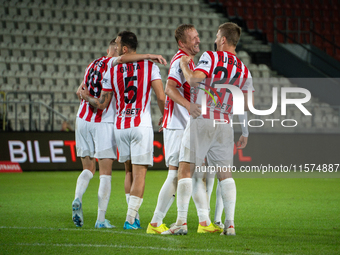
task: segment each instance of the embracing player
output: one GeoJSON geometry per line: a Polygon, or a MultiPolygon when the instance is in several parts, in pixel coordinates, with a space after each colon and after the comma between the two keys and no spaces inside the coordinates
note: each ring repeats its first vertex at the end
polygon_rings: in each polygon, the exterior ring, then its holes
{"type": "MultiPolygon", "coordinates": [[[[110,102],[114,94],[116,111],[115,124],[115,133],[119,154],[119,162],[126,163],[131,161],[132,167],[132,182],[130,191],[130,195],[126,220],[124,224],[124,229],[136,229],[140,228],[140,224],[136,219],[136,215],[140,207],[142,202],[145,184],[145,178],[148,166],[153,166],[153,131],[150,112],[151,91],[153,89],[157,97],[157,102],[160,110],[163,116],[165,97],[159,69],[152,61],[145,60],[124,64],[120,64],[111,68],[104,77],[103,88],[100,98],[96,99],[89,97],[87,90],[81,93],[94,106],[100,109],[105,108],[110,102]]],[[[118,48],[118,52],[120,56],[126,54],[135,55],[138,42],[135,34],[128,31],[124,31],[119,33],[116,40],[118,48]]],[[[161,59],[161,63],[166,64],[165,60],[161,59]]]]}
{"type": "MultiPolygon", "coordinates": [[[[201,166],[204,161],[205,156],[207,156],[208,164],[216,166],[232,166],[233,162],[233,155],[234,141],[233,130],[230,124],[233,112],[233,97],[230,91],[224,88],[215,88],[215,84],[230,84],[239,87],[244,94],[245,99],[247,98],[248,90],[254,91],[249,70],[236,56],[235,50],[241,34],[241,28],[234,23],[229,22],[220,25],[217,33],[215,42],[217,47],[217,51],[208,51],[203,53],[194,72],[187,67],[190,57],[182,57],[180,64],[184,75],[190,86],[195,87],[194,94],[195,102],[192,106],[190,120],[184,132],[181,150],[185,152],[184,157],[190,163],[190,168],[182,169],[187,171],[182,175],[190,177],[190,170],[192,170],[197,166],[201,166]],[[201,108],[202,102],[208,107],[205,115],[201,114],[201,108]],[[210,90],[214,98],[206,97],[205,91],[210,90]],[[214,125],[214,120],[226,120],[217,125],[214,125]],[[217,99],[219,103],[214,103],[217,99]]],[[[229,171],[217,173],[221,190],[226,217],[224,227],[223,235],[235,235],[235,229],[234,218],[236,198],[236,186],[229,167],[229,171]]],[[[186,214],[180,213],[179,208],[176,224],[161,234],[185,234],[187,231],[186,220],[187,222],[187,210],[190,198],[191,197],[184,194],[191,194],[191,184],[182,187],[187,191],[177,195],[177,200],[182,202],[182,208],[186,210],[186,214]]],[[[242,145],[247,142],[247,138],[241,136],[239,141],[242,145]]],[[[248,110],[247,100],[245,101],[245,110],[248,110]]],[[[180,189],[180,180],[177,188],[180,189]]]]}

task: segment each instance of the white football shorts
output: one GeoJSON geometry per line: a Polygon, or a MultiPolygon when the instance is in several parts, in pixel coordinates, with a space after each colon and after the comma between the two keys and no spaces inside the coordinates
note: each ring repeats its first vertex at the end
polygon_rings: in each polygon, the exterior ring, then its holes
{"type": "Polygon", "coordinates": [[[181,143],[184,131],[183,129],[169,129],[165,128],[164,130],[163,128],[163,134],[164,146],[165,158],[166,166],[169,167],[169,165],[177,167],[179,166],[179,150],[180,152],[181,143]]]}
{"type": "Polygon", "coordinates": [[[134,127],[126,129],[115,129],[115,133],[119,155],[119,162],[123,163],[127,161],[127,160],[131,160],[131,164],[153,166],[153,149],[154,133],[152,127],[134,127]]]}
{"type": "Polygon", "coordinates": [[[77,117],[76,122],[75,135],[77,154],[78,157],[82,157],[89,156],[92,158],[96,158],[100,159],[107,158],[117,159],[117,147],[114,132],[114,123],[109,123],[103,122],[101,123],[89,122],[77,117]]]}
{"type": "Polygon", "coordinates": [[[230,124],[216,124],[214,128],[214,120],[198,118],[194,120],[191,116],[184,132],[180,152],[180,157],[179,161],[194,163],[198,166],[202,165],[206,156],[210,165],[228,166],[232,166],[233,162],[234,134],[233,129],[230,124]]]}

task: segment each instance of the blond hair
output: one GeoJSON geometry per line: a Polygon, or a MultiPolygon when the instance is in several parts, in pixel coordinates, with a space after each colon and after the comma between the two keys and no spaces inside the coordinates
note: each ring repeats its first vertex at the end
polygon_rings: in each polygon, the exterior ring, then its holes
{"type": "Polygon", "coordinates": [[[176,42],[178,43],[180,41],[184,43],[186,43],[186,36],[185,32],[188,30],[190,30],[195,29],[194,25],[190,24],[181,24],[183,25],[178,26],[176,30],[175,29],[175,34],[176,42]]]}
{"type": "Polygon", "coordinates": [[[227,22],[225,23],[220,25],[218,29],[220,31],[221,35],[221,37],[225,37],[226,38],[229,45],[232,45],[236,47],[236,46],[239,41],[241,34],[241,27],[240,27],[236,24],[231,22],[227,22]]]}

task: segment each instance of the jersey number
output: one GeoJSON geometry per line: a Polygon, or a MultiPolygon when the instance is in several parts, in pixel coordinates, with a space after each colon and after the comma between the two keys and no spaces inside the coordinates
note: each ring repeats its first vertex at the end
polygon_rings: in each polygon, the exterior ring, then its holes
{"type": "Polygon", "coordinates": [[[126,77],[124,80],[125,89],[124,92],[124,100],[126,104],[132,104],[136,101],[137,95],[137,87],[133,85],[131,86],[129,86],[129,82],[133,82],[133,81],[137,80],[137,76],[133,76],[131,77],[126,77]],[[133,91],[133,95],[131,99],[129,99],[128,95],[130,91],[133,91]]]}
{"type": "MultiPolygon", "coordinates": [[[[214,69],[214,73],[216,76],[219,72],[223,72],[225,78],[222,79],[218,81],[212,83],[214,84],[210,85],[214,88],[215,88],[215,84],[226,84],[227,79],[228,75],[228,71],[225,67],[219,66],[214,69]]],[[[230,85],[234,85],[234,84],[239,77],[241,73],[240,72],[236,72],[235,76],[231,79],[229,83],[230,85]]],[[[228,89],[227,88],[226,92],[230,93],[232,92],[228,89]]],[[[222,96],[222,93],[220,92],[218,92],[219,96],[222,96]]],[[[238,87],[239,87],[239,85],[235,85],[238,87]]],[[[210,92],[212,92],[211,90],[210,92]]]]}
{"type": "Polygon", "coordinates": [[[91,68],[88,75],[87,82],[88,80],[87,84],[86,84],[89,89],[90,94],[96,97],[99,97],[102,89],[100,81],[102,80],[102,76],[100,72],[91,68]],[[94,88],[97,88],[97,90],[95,93],[94,88]],[[90,85],[92,86],[89,86],[90,85]]]}

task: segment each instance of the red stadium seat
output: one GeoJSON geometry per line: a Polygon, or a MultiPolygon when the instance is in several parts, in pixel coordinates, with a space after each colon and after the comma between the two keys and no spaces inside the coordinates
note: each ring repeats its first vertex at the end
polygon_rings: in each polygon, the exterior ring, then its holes
{"type": "Polygon", "coordinates": [[[238,1],[236,7],[237,13],[237,17],[242,18],[246,17],[245,16],[244,7],[244,3],[243,5],[242,1],[238,1]]]}
{"type": "Polygon", "coordinates": [[[311,9],[309,4],[307,3],[303,3],[302,5],[301,3],[301,8],[303,11],[303,16],[306,17],[311,17],[311,9]]]}
{"type": "Polygon", "coordinates": [[[284,11],[285,16],[289,16],[287,17],[293,16],[292,8],[290,4],[287,2],[283,4],[282,7],[284,11]]]}
{"type": "Polygon", "coordinates": [[[233,1],[224,1],[224,5],[223,5],[227,13],[227,15],[229,18],[233,18],[237,16],[236,10],[235,9],[235,5],[233,1]]]}
{"type": "Polygon", "coordinates": [[[292,9],[294,12],[294,16],[296,17],[300,17],[302,16],[301,7],[299,3],[295,3],[291,5],[292,9]]]}
{"type": "Polygon", "coordinates": [[[272,31],[268,31],[266,34],[267,40],[268,42],[273,43],[274,41],[274,32],[272,31]]]}
{"type": "Polygon", "coordinates": [[[249,32],[250,31],[255,31],[255,20],[253,15],[249,14],[246,17],[246,24],[249,32]]]}
{"type": "Polygon", "coordinates": [[[273,4],[268,2],[264,4],[264,8],[266,15],[267,18],[268,16],[273,18],[275,15],[275,9],[273,4]]]}
{"type": "Polygon", "coordinates": [[[276,18],[276,20],[275,18],[276,28],[280,30],[284,30],[286,29],[285,24],[285,19],[283,18],[276,18]]]}
{"type": "Polygon", "coordinates": [[[254,15],[254,7],[252,2],[251,1],[247,1],[246,0],[245,5],[246,14],[250,15],[254,15]]]}
{"type": "Polygon", "coordinates": [[[262,31],[264,30],[264,23],[263,16],[261,15],[256,15],[256,30],[261,32],[262,31]]]}
{"type": "Polygon", "coordinates": [[[274,6],[275,12],[275,16],[282,16],[283,15],[282,6],[280,3],[276,3],[274,6]]]}

